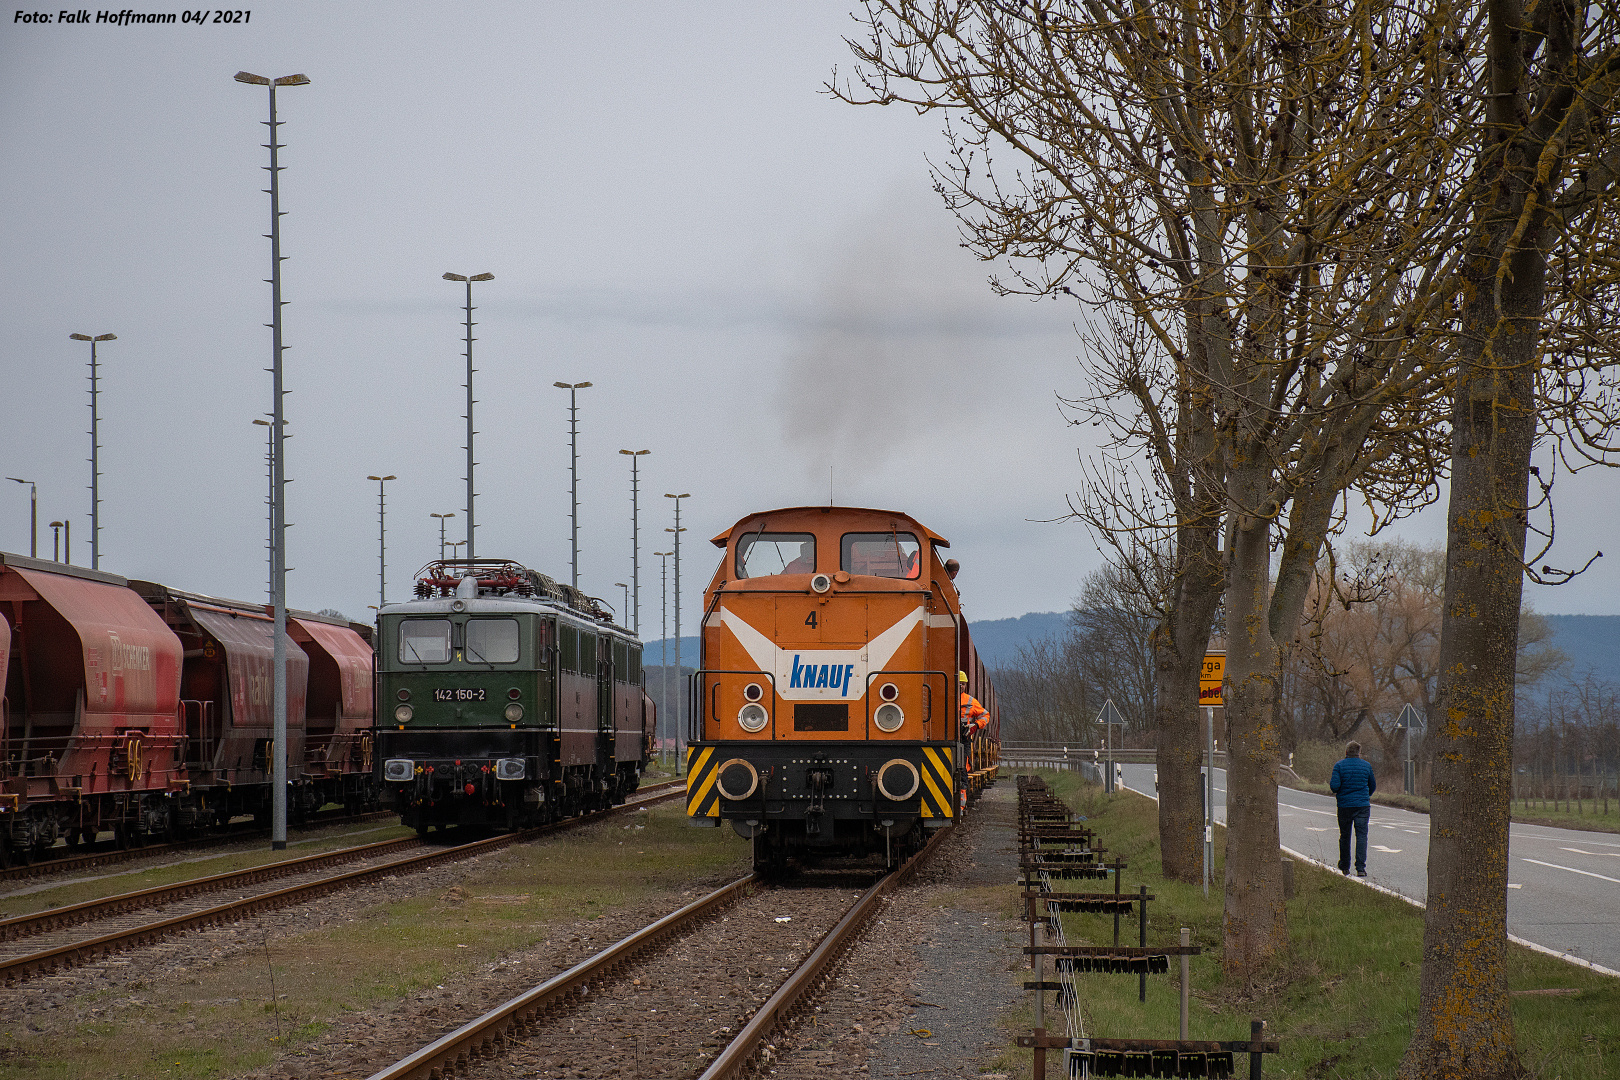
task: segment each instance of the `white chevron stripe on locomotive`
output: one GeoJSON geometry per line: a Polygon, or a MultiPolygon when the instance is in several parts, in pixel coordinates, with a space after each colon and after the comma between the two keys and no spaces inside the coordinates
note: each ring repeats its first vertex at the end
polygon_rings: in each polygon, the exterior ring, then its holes
{"type": "Polygon", "coordinates": [[[858,700],[864,696],[868,672],[883,670],[913,630],[926,622],[926,610],[921,605],[857,650],[782,649],[741,617],[722,606],[709,620],[729,629],[758,668],[774,674],[777,692],[784,700],[858,700]]]}

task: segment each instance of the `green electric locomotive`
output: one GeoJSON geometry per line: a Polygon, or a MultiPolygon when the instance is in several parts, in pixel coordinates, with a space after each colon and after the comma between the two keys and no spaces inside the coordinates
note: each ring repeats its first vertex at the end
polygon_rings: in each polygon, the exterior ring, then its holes
{"type": "Polygon", "coordinates": [[[416,575],[415,600],[383,606],[378,616],[376,758],[384,790],[406,824],[421,833],[453,824],[521,828],[620,803],[636,788],[649,758],[655,708],[643,689],[640,642],[591,597],[511,561],[447,559],[431,563],[416,575]]]}

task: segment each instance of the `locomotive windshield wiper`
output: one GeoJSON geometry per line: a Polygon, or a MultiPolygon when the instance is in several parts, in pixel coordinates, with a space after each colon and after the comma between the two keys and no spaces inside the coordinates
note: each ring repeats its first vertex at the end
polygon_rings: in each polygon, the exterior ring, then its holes
{"type": "Polygon", "coordinates": [[[489,666],[489,670],[493,670],[493,662],[488,660],[469,643],[464,645],[464,650],[470,657],[474,657],[477,661],[482,662],[489,666]]]}

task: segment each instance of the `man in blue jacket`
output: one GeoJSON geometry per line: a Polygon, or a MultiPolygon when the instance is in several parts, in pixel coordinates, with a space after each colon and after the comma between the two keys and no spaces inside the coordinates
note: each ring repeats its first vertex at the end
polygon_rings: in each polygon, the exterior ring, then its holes
{"type": "Polygon", "coordinates": [[[1350,833],[1353,825],[1356,839],[1355,869],[1357,877],[1366,877],[1370,797],[1376,790],[1376,781],[1372,767],[1360,757],[1361,744],[1353,741],[1346,746],[1346,756],[1334,765],[1330,781],[1330,789],[1336,795],[1340,835],[1338,868],[1347,876],[1350,872],[1350,833]]]}

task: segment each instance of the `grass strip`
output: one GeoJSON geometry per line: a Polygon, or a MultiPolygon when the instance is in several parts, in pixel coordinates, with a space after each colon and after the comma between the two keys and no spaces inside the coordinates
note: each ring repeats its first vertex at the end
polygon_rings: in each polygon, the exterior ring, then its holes
{"type": "MultiPolygon", "coordinates": [[[[1109,795],[1071,773],[1043,773],[1050,785],[1130,867],[1123,875],[1124,892],[1145,883],[1157,899],[1149,903],[1149,944],[1175,944],[1184,925],[1206,952],[1193,960],[1189,1039],[1247,1039],[1250,1018],[1267,1020],[1269,1035],[1282,1043],[1282,1054],[1266,1056],[1265,1076],[1309,1078],[1394,1078],[1417,1014],[1423,925],[1421,912],[1406,903],[1305,864],[1295,864],[1296,894],[1287,906],[1292,952],[1247,985],[1224,979],[1220,967],[1224,830],[1217,829],[1215,886],[1206,900],[1200,886],[1165,881],[1157,844],[1157,804],[1127,791],[1109,795]]],[[[1509,978],[1516,1034],[1522,1059],[1537,1080],[1620,1080],[1620,982],[1510,943],[1509,978]]],[[[1179,1013],[1179,963],[1172,961],[1170,974],[1148,976],[1147,1003],[1139,1003],[1136,975],[1077,975],[1086,1032],[1099,1037],[1176,1039],[1179,1013]]],[[[1065,932],[1071,944],[1113,944],[1112,916],[1065,914],[1065,932]]],[[[1121,944],[1137,943],[1135,914],[1122,921],[1121,944]]],[[[1029,1029],[1030,1010],[1008,1020],[1029,1029]]],[[[1028,1051],[1018,1055],[1027,1068],[1028,1051]]]]}
{"type": "MultiPolygon", "coordinates": [[[[0,995],[0,1080],[75,1080],[87,1077],[163,1080],[236,1076],[272,1063],[299,1076],[328,1074],[295,1061],[309,1043],[354,1014],[385,1015],[414,999],[398,1016],[427,1041],[462,1008],[457,991],[471,992],[526,950],[531,953],[518,970],[534,969],[537,984],[546,944],[586,930],[574,929],[614,909],[667,900],[672,909],[696,883],[747,872],[748,846],[729,830],[692,830],[678,801],[462,863],[455,886],[424,891],[406,876],[397,882],[398,896],[360,909],[353,920],[318,927],[290,912],[276,917],[281,929],[246,942],[230,927],[215,934],[228,947],[213,959],[157,980],[130,963],[127,978],[106,989],[78,993],[47,1010],[26,1016],[9,1004],[21,991],[0,995]]],[[[480,1002],[466,1005],[470,1017],[484,1010],[480,1002]]]]}

